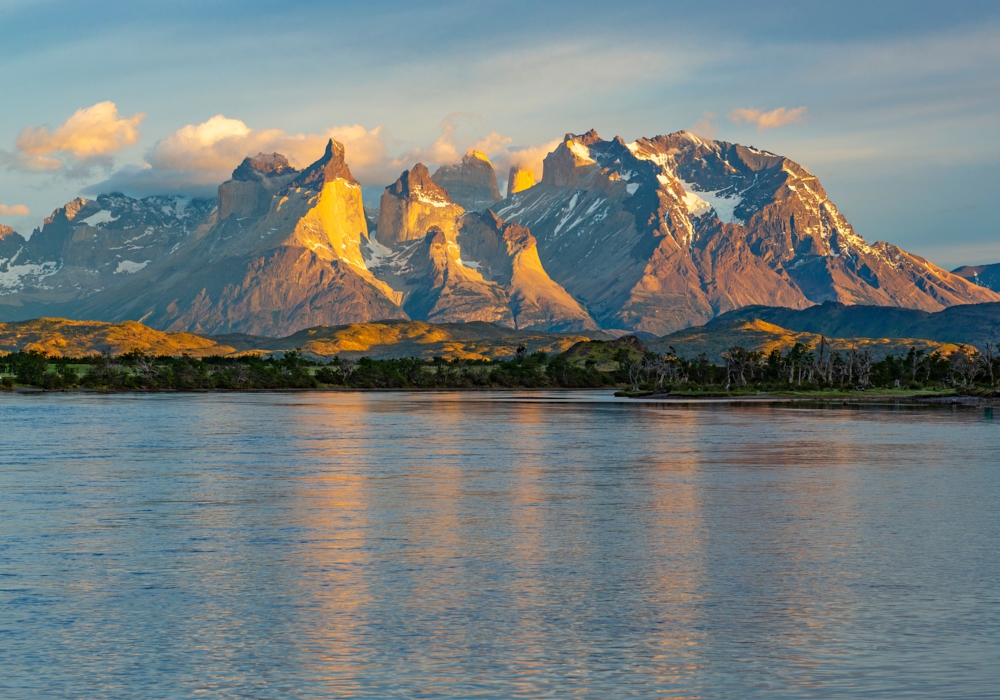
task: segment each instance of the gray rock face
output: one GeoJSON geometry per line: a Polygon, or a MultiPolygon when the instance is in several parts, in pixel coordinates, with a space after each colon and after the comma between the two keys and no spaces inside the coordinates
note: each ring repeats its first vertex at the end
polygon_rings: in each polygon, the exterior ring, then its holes
{"type": "Polygon", "coordinates": [[[277,153],[259,153],[252,158],[246,158],[233,173],[233,178],[219,186],[219,220],[226,219],[234,215],[239,218],[263,216],[271,205],[271,199],[276,192],[293,180],[300,172],[288,164],[288,159],[277,153]]]}
{"type": "Polygon", "coordinates": [[[468,211],[483,211],[502,199],[500,195],[494,168],[486,155],[473,149],[467,153],[458,164],[440,167],[432,177],[435,183],[447,190],[450,199],[468,211]]]}
{"type": "Polygon", "coordinates": [[[232,179],[220,186],[218,195],[219,219],[223,220],[233,215],[242,218],[258,216],[266,213],[274,194],[297,176],[299,171],[290,166],[286,158],[277,153],[267,154],[260,153],[252,158],[247,158],[233,172],[232,179]]]}
{"type": "MultiPolygon", "coordinates": [[[[0,224],[0,260],[6,261],[13,257],[23,248],[26,243],[25,239],[11,227],[0,224]]],[[[0,267],[4,264],[0,262],[0,267]]]]}
{"type": "Polygon", "coordinates": [[[174,251],[204,223],[215,206],[214,201],[169,196],[134,199],[118,193],[100,196],[95,200],[77,199],[58,209],[27,240],[15,233],[0,237],[0,316],[19,317],[22,311],[41,316],[45,305],[67,303],[84,299],[101,291],[117,288],[148,265],[174,251]]]}
{"type": "Polygon", "coordinates": [[[952,273],[966,279],[975,284],[986,288],[996,292],[1000,292],[1000,263],[995,264],[974,266],[964,266],[952,271],[952,273]]]}
{"type": "Polygon", "coordinates": [[[426,167],[418,164],[385,190],[381,200],[377,239],[366,262],[377,278],[402,294],[402,307],[411,318],[439,323],[458,321],[487,321],[514,328],[531,328],[553,330],[596,330],[596,325],[584,308],[549,277],[539,261],[534,239],[524,227],[505,224],[490,213],[477,215],[452,202],[446,190],[429,178],[426,167]]]}
{"type": "Polygon", "coordinates": [[[605,142],[593,131],[580,136],[568,134],[562,144],[545,159],[542,182],[491,207],[500,217],[527,226],[537,239],[542,264],[556,282],[585,304],[601,326],[662,334],[705,322],[725,311],[755,304],[801,308],[826,300],[936,310],[952,305],[1000,300],[999,296],[887,243],[867,244],[838,212],[817,180],[805,168],[781,156],[733,144],[704,140],[685,131],[626,144],[619,138],[605,142]]]}

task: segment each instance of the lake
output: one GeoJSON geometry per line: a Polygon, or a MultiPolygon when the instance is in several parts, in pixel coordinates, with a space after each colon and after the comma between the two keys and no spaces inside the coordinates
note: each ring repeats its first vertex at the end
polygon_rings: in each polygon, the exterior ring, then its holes
{"type": "Polygon", "coordinates": [[[1000,428],[978,408],[713,403],[685,405],[619,400],[602,392],[285,393],[172,395],[0,394],[0,696],[116,698],[221,697],[284,698],[565,698],[997,697],[1000,679],[1000,428]]]}

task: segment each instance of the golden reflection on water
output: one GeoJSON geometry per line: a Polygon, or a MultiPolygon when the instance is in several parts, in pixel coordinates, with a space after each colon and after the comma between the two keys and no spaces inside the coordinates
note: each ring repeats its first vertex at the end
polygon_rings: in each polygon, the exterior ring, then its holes
{"type": "Polygon", "coordinates": [[[315,666],[302,670],[346,694],[364,689],[357,679],[380,662],[371,641],[371,625],[399,625],[401,658],[420,658],[423,672],[409,687],[414,694],[443,692],[456,680],[447,674],[456,659],[479,659],[484,669],[505,674],[511,694],[541,693],[551,681],[554,639],[565,679],[580,695],[600,692],[592,670],[601,655],[584,643],[579,632],[617,609],[646,609],[651,616],[630,642],[641,659],[646,681],[673,697],[690,697],[690,680],[711,666],[705,650],[721,648],[744,632],[748,639],[779,635],[801,689],[822,687],[823,663],[807,651],[828,640],[831,620],[842,626],[851,613],[843,602],[850,598],[848,571],[830,580],[822,570],[852,538],[851,531],[863,517],[855,501],[858,453],[871,447],[849,440],[853,417],[843,412],[824,416],[824,440],[817,441],[815,425],[802,430],[781,409],[755,408],[755,418],[777,426],[778,434],[728,441],[719,421],[740,422],[738,410],[636,411],[625,428],[649,441],[642,458],[594,449],[585,430],[560,436],[562,416],[545,403],[480,404],[461,397],[438,397],[431,413],[420,411],[423,398],[399,397],[404,411],[373,394],[342,394],[290,407],[288,426],[296,449],[323,465],[295,474],[288,517],[304,531],[302,542],[291,549],[302,634],[294,642],[315,666]],[[621,595],[612,573],[609,590],[588,589],[588,571],[566,572],[565,567],[588,561],[621,561],[621,595]],[[747,630],[705,616],[710,599],[758,611],[747,630]],[[503,634],[505,663],[491,667],[493,634],[503,634]],[[582,500],[592,503],[590,518],[563,517],[582,500]],[[731,484],[704,476],[722,469],[744,473],[731,484]],[[738,523],[767,523],[748,537],[740,533],[738,523]],[[502,434],[489,433],[490,421],[503,422],[502,434]],[[718,516],[718,502],[731,504],[728,516],[718,516]],[[562,466],[555,472],[551,459],[555,448],[562,466]],[[407,449],[393,443],[405,432],[407,449]],[[610,535],[601,522],[620,528],[610,535]],[[470,579],[484,588],[469,590],[470,579]]]}
{"type": "Polygon", "coordinates": [[[359,690],[356,680],[367,656],[364,631],[359,623],[365,619],[363,613],[373,602],[368,565],[369,508],[376,507],[370,485],[372,472],[365,468],[368,457],[362,447],[371,437],[362,395],[346,395],[351,400],[328,403],[329,412],[305,411],[298,412],[290,426],[310,445],[310,451],[321,455],[326,468],[310,470],[298,476],[293,514],[301,518],[306,542],[296,549],[296,555],[308,559],[294,567],[302,574],[298,581],[304,635],[296,641],[316,666],[308,672],[336,684],[338,691],[346,693],[359,690]]]}
{"type": "Polygon", "coordinates": [[[639,404],[525,394],[300,394],[251,396],[10,398],[18,410],[6,414],[13,439],[0,474],[5,539],[0,544],[0,624],[5,656],[0,697],[86,696],[96,673],[112,697],[207,693],[262,697],[311,696],[751,697],[851,696],[860,687],[884,697],[900,697],[919,687],[926,697],[988,696],[995,682],[997,482],[995,425],[926,411],[910,414],[764,406],[671,407],[639,404]]]}
{"type": "Polygon", "coordinates": [[[652,473],[665,474],[672,488],[649,488],[644,480],[639,486],[652,495],[651,516],[646,524],[649,529],[650,566],[654,572],[654,583],[648,594],[649,610],[669,610],[670,620],[663,626],[657,643],[661,650],[657,657],[658,687],[676,688],[705,664],[699,647],[706,634],[699,626],[701,616],[699,611],[706,565],[702,543],[705,525],[702,515],[703,497],[700,475],[702,466],[696,454],[687,446],[698,435],[703,419],[695,411],[672,416],[666,431],[664,456],[648,466],[652,473]]]}

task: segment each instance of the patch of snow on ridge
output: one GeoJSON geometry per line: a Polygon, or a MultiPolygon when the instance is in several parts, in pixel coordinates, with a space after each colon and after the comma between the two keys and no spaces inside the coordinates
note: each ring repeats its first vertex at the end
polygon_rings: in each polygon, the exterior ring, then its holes
{"type": "MultiPolygon", "coordinates": [[[[16,265],[8,264],[6,272],[0,268],[0,290],[9,291],[17,290],[23,288],[23,278],[28,277],[34,277],[39,280],[52,275],[59,271],[60,267],[56,261],[49,261],[41,264],[34,264],[16,265]]],[[[9,262],[1,259],[0,262],[9,262]]]]}
{"type": "Polygon", "coordinates": [[[374,235],[370,235],[367,242],[367,247],[362,240],[362,252],[366,265],[369,269],[374,268],[381,267],[385,261],[393,256],[393,251],[377,241],[374,235]],[[369,253],[367,257],[363,254],[369,253]]]}
{"type": "Polygon", "coordinates": [[[552,234],[558,234],[559,232],[565,225],[571,217],[574,209],[578,202],[579,197],[579,193],[575,191],[566,209],[563,209],[566,213],[555,228],[552,234]]]}
{"type": "Polygon", "coordinates": [[[640,185],[639,183],[631,183],[626,186],[626,190],[629,195],[634,195],[637,190],[639,189],[640,185]]]}
{"type": "Polygon", "coordinates": [[[447,207],[450,203],[450,202],[432,195],[428,195],[421,189],[416,192],[416,199],[421,202],[429,204],[437,208],[447,207]]]}
{"type": "Polygon", "coordinates": [[[115,274],[125,273],[126,274],[132,274],[141,270],[147,266],[151,261],[138,262],[126,260],[121,260],[118,264],[117,268],[114,273],[115,274]]]}
{"type": "Polygon", "coordinates": [[[84,219],[80,220],[76,223],[89,225],[90,226],[95,227],[99,224],[108,223],[115,221],[120,217],[112,216],[110,211],[102,210],[84,219]]]}
{"type": "Polygon", "coordinates": [[[481,263],[473,261],[464,260],[460,257],[457,261],[463,266],[474,270],[478,270],[481,265],[481,263]]]}
{"type": "Polygon", "coordinates": [[[572,153],[579,158],[587,162],[592,163],[596,161],[591,157],[589,149],[584,145],[579,143],[574,140],[570,140],[567,144],[567,146],[572,153]]]}
{"type": "Polygon", "coordinates": [[[718,193],[723,190],[709,191],[700,191],[695,193],[694,185],[678,179],[685,191],[685,203],[691,213],[697,216],[705,213],[706,209],[696,212],[692,208],[692,204],[697,207],[701,207],[695,200],[709,205],[715,212],[720,221],[730,224],[743,223],[743,221],[735,216],[735,209],[743,200],[742,196],[734,195],[725,196],[718,193]],[[693,198],[688,205],[689,197],[693,198]]]}

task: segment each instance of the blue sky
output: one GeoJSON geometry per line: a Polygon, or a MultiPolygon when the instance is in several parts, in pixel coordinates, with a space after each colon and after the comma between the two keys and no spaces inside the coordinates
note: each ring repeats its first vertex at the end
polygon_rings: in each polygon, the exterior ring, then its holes
{"type": "Polygon", "coordinates": [[[950,268],[963,263],[1000,261],[1000,230],[995,212],[1000,174],[1000,2],[806,2],[773,4],[730,2],[368,2],[364,3],[223,1],[136,3],[41,0],[0,0],[0,63],[8,94],[0,114],[0,221],[27,233],[55,208],[76,195],[112,188],[143,194],[155,191],[208,192],[251,148],[279,148],[305,161],[330,134],[346,141],[349,162],[371,194],[418,159],[431,163],[455,158],[473,144],[488,150],[497,164],[536,163],[549,143],[567,133],[596,128],[605,138],[651,136],[685,128],[784,154],[813,170],[843,213],[868,241],[887,240],[950,268]],[[765,114],[784,108],[785,120],[733,121],[736,109],[765,114]],[[97,142],[78,139],[97,129],[97,142]],[[79,110],[88,110],[60,129],[79,110]]]}

